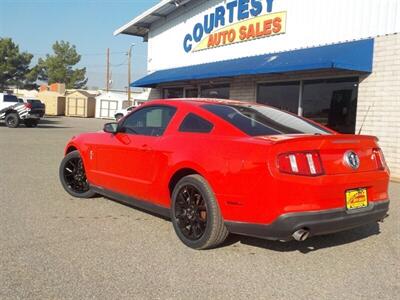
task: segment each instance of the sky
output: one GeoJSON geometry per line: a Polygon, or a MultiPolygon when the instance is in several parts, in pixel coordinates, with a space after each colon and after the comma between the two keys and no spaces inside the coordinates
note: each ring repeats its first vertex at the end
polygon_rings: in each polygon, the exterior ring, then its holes
{"type": "Polygon", "coordinates": [[[157,3],[159,0],[0,0],[0,38],[10,37],[19,47],[21,51],[26,51],[34,55],[32,64],[36,63],[39,58],[52,53],[53,42],[62,40],[67,41],[76,46],[77,50],[82,56],[79,67],[87,67],[88,88],[96,87],[105,88],[106,49],[110,48],[110,58],[113,89],[127,89],[127,51],[131,44],[135,43],[132,54],[132,81],[146,75],[147,45],[140,37],[124,35],[113,36],[114,31],[157,3]]]}

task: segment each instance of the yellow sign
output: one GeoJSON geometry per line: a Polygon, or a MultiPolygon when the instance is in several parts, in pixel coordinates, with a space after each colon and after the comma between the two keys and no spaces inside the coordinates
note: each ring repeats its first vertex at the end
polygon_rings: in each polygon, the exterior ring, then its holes
{"type": "Polygon", "coordinates": [[[276,35],[286,33],[286,12],[277,12],[279,13],[268,14],[257,17],[236,23],[212,33],[202,40],[193,51],[198,51],[233,44],[276,35]]]}

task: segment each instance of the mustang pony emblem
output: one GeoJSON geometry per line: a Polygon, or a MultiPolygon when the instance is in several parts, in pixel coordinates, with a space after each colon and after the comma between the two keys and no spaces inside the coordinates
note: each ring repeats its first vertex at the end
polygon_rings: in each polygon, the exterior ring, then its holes
{"type": "Polygon", "coordinates": [[[360,160],[357,154],[353,151],[347,151],[344,155],[344,160],[345,164],[349,166],[350,167],[355,170],[359,168],[360,164],[360,160]]]}

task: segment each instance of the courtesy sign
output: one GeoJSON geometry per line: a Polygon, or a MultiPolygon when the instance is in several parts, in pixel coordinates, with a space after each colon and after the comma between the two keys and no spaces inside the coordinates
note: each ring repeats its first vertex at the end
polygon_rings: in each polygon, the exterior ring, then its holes
{"type": "Polygon", "coordinates": [[[211,34],[200,42],[194,50],[197,51],[241,42],[275,35],[285,33],[286,12],[281,12],[279,13],[271,14],[258,17],[237,23],[228,27],[217,31],[211,34]]]}
{"type": "Polygon", "coordinates": [[[286,12],[280,12],[272,13],[274,0],[234,0],[215,8],[213,12],[203,16],[203,22],[195,24],[191,33],[186,34],[183,41],[183,47],[186,53],[209,49],[213,48],[272,36],[285,33],[286,31],[286,12]],[[234,19],[239,20],[234,23],[234,19]]]}

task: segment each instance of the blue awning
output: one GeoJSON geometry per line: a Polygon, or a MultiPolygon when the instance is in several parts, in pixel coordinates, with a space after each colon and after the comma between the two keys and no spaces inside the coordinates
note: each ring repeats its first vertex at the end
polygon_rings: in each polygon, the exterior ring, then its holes
{"type": "Polygon", "coordinates": [[[154,87],[158,84],[181,81],[218,78],[223,77],[230,77],[244,75],[250,75],[280,73],[324,69],[337,69],[361,72],[372,72],[373,52],[374,42],[373,38],[364,40],[331,45],[297,50],[271,54],[260,55],[216,62],[176,68],[157,71],[146,76],[132,83],[132,87],[154,87]]]}

